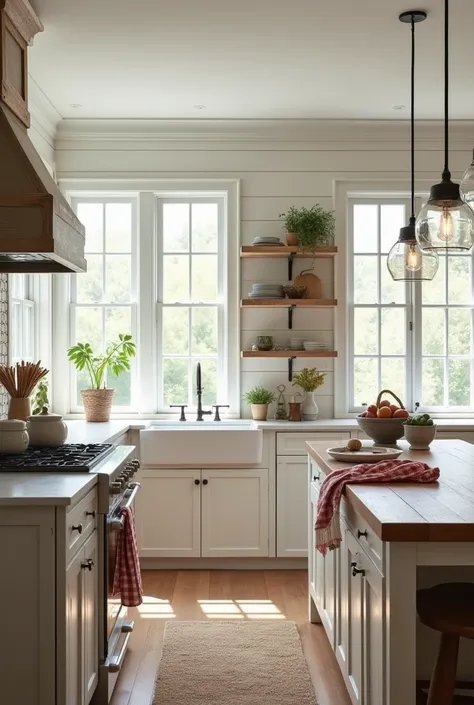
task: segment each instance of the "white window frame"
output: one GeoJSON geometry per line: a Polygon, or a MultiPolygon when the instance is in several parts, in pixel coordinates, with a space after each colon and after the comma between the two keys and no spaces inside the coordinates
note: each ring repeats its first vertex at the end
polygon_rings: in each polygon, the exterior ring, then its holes
{"type": "MultiPolygon", "coordinates": [[[[240,179],[111,179],[63,178],[59,177],[59,185],[70,201],[74,198],[96,198],[127,196],[134,194],[138,197],[138,222],[142,235],[146,224],[146,232],[156,232],[157,222],[156,198],[181,197],[220,197],[224,199],[223,226],[225,234],[226,281],[225,302],[227,317],[225,329],[228,344],[224,346],[223,379],[227,381],[227,394],[216,402],[230,405],[229,416],[238,418],[240,413],[240,332],[239,282],[240,212],[239,208],[240,188],[240,179]]],[[[158,330],[157,278],[158,274],[156,264],[158,257],[157,238],[141,236],[137,244],[137,272],[139,273],[137,287],[136,339],[138,351],[136,363],[136,380],[134,384],[137,394],[134,408],[125,412],[117,410],[111,416],[116,418],[133,417],[160,418],[176,416],[158,408],[158,377],[159,353],[156,334],[158,330]]],[[[70,380],[71,372],[66,353],[70,338],[71,322],[70,309],[71,277],[67,275],[53,275],[54,340],[53,363],[61,378],[70,380]]],[[[54,409],[72,418],[83,416],[70,408],[71,381],[67,390],[65,384],[55,389],[54,409]]]]}
{"type": "Polygon", "coordinates": [[[8,290],[9,294],[9,356],[10,364],[15,364],[20,361],[31,362],[36,361],[38,345],[37,336],[37,317],[35,295],[37,287],[37,283],[33,274],[19,274],[24,277],[25,297],[15,297],[13,294],[13,288],[10,283],[8,290]],[[20,326],[21,336],[20,349],[21,353],[19,357],[14,357],[13,354],[15,343],[14,339],[15,329],[13,322],[13,307],[17,305],[20,316],[20,326]],[[25,321],[27,309],[30,313],[31,317],[31,323],[29,333],[29,340],[26,339],[26,328],[25,321]],[[25,349],[32,350],[32,356],[25,356],[25,349]]]}
{"type": "MultiPolygon", "coordinates": [[[[380,180],[368,182],[350,182],[336,181],[335,187],[336,236],[335,243],[338,247],[338,256],[335,263],[335,286],[338,302],[335,338],[338,355],[335,366],[335,418],[353,418],[363,407],[350,409],[353,396],[351,364],[353,364],[353,341],[351,337],[353,303],[352,260],[353,255],[352,234],[352,206],[354,202],[380,203],[384,201],[402,203],[409,200],[408,188],[404,190],[402,182],[385,182],[382,174],[380,180]]],[[[421,312],[421,288],[419,284],[413,286],[411,304],[407,294],[407,327],[413,321],[413,332],[407,330],[407,353],[412,359],[407,364],[408,371],[406,396],[403,400],[408,408],[414,408],[414,404],[421,400],[422,330],[419,319],[421,312]]],[[[474,408],[458,407],[443,408],[423,406],[422,408],[436,417],[463,418],[474,418],[474,408]]],[[[418,212],[427,195],[431,181],[416,180],[416,208],[418,212]]],[[[471,280],[474,293],[474,252],[471,270],[471,280]]],[[[462,305],[451,304],[452,308],[463,308],[462,305]]],[[[471,371],[474,371],[474,359],[471,363],[471,371]]],[[[409,286],[400,281],[400,286],[409,286]]],[[[464,306],[468,308],[474,308],[469,305],[464,306]]],[[[387,307],[384,303],[381,307],[387,307]]]]}
{"type": "MultiPolygon", "coordinates": [[[[128,308],[131,313],[131,335],[135,341],[137,336],[138,280],[138,194],[134,193],[118,196],[114,194],[91,194],[86,192],[71,197],[70,201],[74,211],[80,202],[97,203],[105,205],[111,203],[131,203],[132,209],[131,256],[131,283],[130,302],[124,303],[116,303],[109,301],[94,303],[83,303],[75,301],[77,292],[76,285],[78,275],[74,274],[70,276],[70,291],[69,338],[68,347],[82,341],[77,341],[75,336],[76,322],[76,312],[77,308],[86,309],[128,308]]],[[[77,403],[76,393],[77,371],[73,365],[69,365],[69,408],[72,413],[83,413],[85,408],[77,403]]],[[[132,359],[131,370],[131,406],[114,406],[116,413],[124,413],[132,411],[137,405],[136,363],[132,359]]],[[[120,254],[130,254],[119,252],[106,252],[105,247],[105,227],[103,227],[103,244],[104,248],[101,253],[104,258],[104,268],[107,255],[120,254]]],[[[103,317],[103,325],[102,336],[105,340],[105,317],[103,317]]],[[[103,225],[105,225],[106,211],[104,206],[103,213],[103,225]]],[[[105,284],[105,268],[103,280],[105,284]]]]}

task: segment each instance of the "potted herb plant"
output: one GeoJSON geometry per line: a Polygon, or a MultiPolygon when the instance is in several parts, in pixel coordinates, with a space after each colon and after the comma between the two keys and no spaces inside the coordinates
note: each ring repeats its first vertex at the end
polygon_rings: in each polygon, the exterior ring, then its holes
{"type": "Polygon", "coordinates": [[[92,422],[100,422],[109,421],[113,395],[115,390],[106,388],[105,374],[109,370],[116,376],[130,369],[131,359],[136,355],[136,346],[129,334],[119,334],[118,339],[109,345],[103,354],[96,354],[89,343],[78,343],[68,349],[68,360],[74,364],[78,371],[86,370],[91,380],[91,389],[80,390],[85,410],[86,420],[92,422]]]}
{"type": "Polygon", "coordinates": [[[284,226],[287,232],[296,234],[296,238],[290,243],[287,235],[287,240],[288,244],[297,244],[303,252],[315,252],[318,247],[331,245],[334,241],[335,220],[333,211],[328,211],[318,204],[316,204],[310,208],[303,207],[297,208],[293,206],[289,208],[287,214],[281,214],[279,218],[284,218],[284,226]]]}
{"type": "Polygon", "coordinates": [[[252,419],[266,422],[268,414],[268,406],[275,401],[275,394],[261,386],[256,386],[244,394],[244,399],[251,407],[252,419]]]}
{"type": "Polygon", "coordinates": [[[428,450],[436,435],[437,427],[428,413],[417,413],[409,416],[404,422],[405,438],[409,442],[411,450],[428,450]]]}
{"type": "Polygon", "coordinates": [[[314,391],[324,384],[325,373],[321,373],[315,368],[305,368],[293,376],[293,386],[299,386],[305,392],[302,410],[304,420],[314,420],[318,418],[319,410],[316,401],[314,391]]]}
{"type": "Polygon", "coordinates": [[[286,240],[288,245],[295,246],[298,244],[298,227],[300,215],[300,211],[294,206],[290,206],[286,214],[284,213],[279,215],[279,218],[284,218],[283,228],[286,232],[286,240]]]}

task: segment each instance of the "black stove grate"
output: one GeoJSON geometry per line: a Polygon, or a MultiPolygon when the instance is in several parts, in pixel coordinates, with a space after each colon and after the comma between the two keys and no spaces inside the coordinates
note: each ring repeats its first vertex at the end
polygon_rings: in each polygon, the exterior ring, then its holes
{"type": "Polygon", "coordinates": [[[0,454],[0,472],[4,472],[17,470],[22,472],[35,471],[89,472],[113,450],[114,446],[110,444],[66,444],[59,447],[29,447],[24,454],[12,455],[0,454]]]}

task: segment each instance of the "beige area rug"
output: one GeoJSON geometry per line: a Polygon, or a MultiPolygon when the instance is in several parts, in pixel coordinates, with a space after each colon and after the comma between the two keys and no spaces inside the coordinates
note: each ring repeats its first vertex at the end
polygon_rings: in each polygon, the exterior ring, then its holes
{"type": "Polygon", "coordinates": [[[165,630],[162,654],[155,685],[153,705],[316,705],[316,698],[303,652],[296,624],[292,622],[197,622],[167,622],[165,630]]]}

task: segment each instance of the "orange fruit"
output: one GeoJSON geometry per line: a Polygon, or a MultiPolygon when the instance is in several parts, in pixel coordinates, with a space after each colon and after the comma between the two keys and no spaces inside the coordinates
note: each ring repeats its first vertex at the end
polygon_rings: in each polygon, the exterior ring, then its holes
{"type": "Polygon", "coordinates": [[[394,404],[392,404],[391,403],[390,408],[392,410],[392,414],[393,413],[398,410],[399,410],[400,407],[394,404]]]}
{"type": "Polygon", "coordinates": [[[403,409],[398,409],[393,413],[393,417],[396,418],[408,418],[409,414],[407,410],[403,409]]]}
{"type": "Polygon", "coordinates": [[[362,412],[360,415],[359,413],[359,417],[365,418],[366,416],[367,418],[367,411],[365,411],[366,412],[362,412]]]}
{"type": "Polygon", "coordinates": [[[368,411],[364,413],[367,418],[376,418],[376,413],[372,413],[368,411]]]}
{"type": "Polygon", "coordinates": [[[390,407],[390,402],[387,400],[382,400],[380,403],[379,408],[382,407],[390,407]]]}
{"type": "Polygon", "coordinates": [[[377,412],[377,406],[374,404],[367,406],[367,412],[372,414],[375,416],[377,412]]]}
{"type": "Polygon", "coordinates": [[[392,412],[390,408],[391,407],[384,405],[386,406],[382,406],[378,409],[377,416],[379,418],[391,418],[392,416],[392,412]]]}

